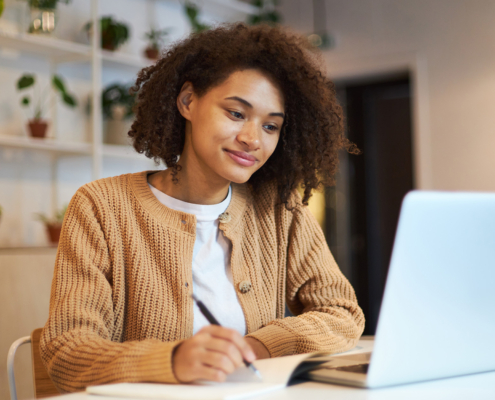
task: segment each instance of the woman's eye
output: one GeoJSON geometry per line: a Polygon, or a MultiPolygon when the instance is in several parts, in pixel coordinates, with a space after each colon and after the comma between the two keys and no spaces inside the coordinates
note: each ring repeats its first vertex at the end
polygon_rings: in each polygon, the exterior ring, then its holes
{"type": "Polygon", "coordinates": [[[276,126],[272,125],[265,125],[265,129],[272,131],[276,131],[278,128],[276,126]]]}
{"type": "Polygon", "coordinates": [[[241,113],[234,111],[229,111],[231,115],[235,117],[235,118],[242,119],[243,117],[241,113]]]}

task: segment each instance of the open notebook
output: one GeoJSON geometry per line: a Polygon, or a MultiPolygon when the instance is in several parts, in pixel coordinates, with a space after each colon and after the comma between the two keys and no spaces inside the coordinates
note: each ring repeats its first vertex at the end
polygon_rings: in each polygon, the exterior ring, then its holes
{"type": "MultiPolygon", "coordinates": [[[[243,399],[281,389],[288,385],[290,379],[299,375],[324,362],[330,356],[325,353],[311,353],[256,361],[253,363],[264,378],[261,383],[251,371],[245,367],[240,368],[228,377],[228,381],[224,383],[218,383],[208,382],[184,385],[141,383],[120,383],[88,387],[86,391],[90,394],[115,397],[151,399],[208,400],[232,400],[243,399]]],[[[357,346],[350,351],[340,354],[345,355],[372,352],[373,340],[360,340],[357,346]]],[[[337,355],[332,353],[332,357],[337,355]]]]}

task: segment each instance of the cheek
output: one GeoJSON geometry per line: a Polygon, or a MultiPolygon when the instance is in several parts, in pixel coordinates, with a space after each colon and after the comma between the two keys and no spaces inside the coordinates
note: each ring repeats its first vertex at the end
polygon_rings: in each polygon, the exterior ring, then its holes
{"type": "Polygon", "coordinates": [[[201,120],[198,131],[201,132],[202,138],[199,140],[212,141],[216,143],[219,143],[236,135],[242,126],[242,125],[235,121],[233,121],[227,117],[222,112],[211,114],[201,120]]]}

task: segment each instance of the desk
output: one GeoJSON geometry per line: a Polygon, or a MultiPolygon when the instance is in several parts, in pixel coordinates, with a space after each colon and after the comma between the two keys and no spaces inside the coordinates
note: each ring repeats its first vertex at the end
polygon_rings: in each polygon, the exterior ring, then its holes
{"type": "MultiPolygon", "coordinates": [[[[293,385],[282,390],[250,398],[254,400],[373,400],[495,400],[495,371],[485,373],[432,381],[371,390],[313,382],[305,382],[293,385]]],[[[84,392],[49,398],[49,400],[130,400],[126,399],[88,395],[84,392]]],[[[364,351],[369,348],[368,342],[361,342],[357,345],[364,351]]]]}
{"type": "MultiPolygon", "coordinates": [[[[314,382],[307,382],[288,387],[282,390],[264,395],[250,398],[254,400],[371,400],[495,400],[495,372],[492,372],[441,380],[372,390],[364,389],[359,389],[328,384],[322,384],[314,382]]],[[[44,400],[130,400],[87,395],[83,392],[49,398],[44,400]]]]}

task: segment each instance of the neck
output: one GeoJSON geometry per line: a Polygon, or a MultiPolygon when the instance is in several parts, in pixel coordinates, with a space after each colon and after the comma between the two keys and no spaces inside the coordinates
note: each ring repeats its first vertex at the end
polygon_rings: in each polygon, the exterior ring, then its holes
{"type": "Polygon", "coordinates": [[[193,168],[186,168],[180,162],[181,168],[177,175],[178,183],[174,183],[172,179],[172,174],[170,169],[165,170],[148,176],[148,182],[157,189],[171,197],[175,198],[182,201],[194,204],[209,205],[217,204],[223,201],[227,196],[230,182],[223,180],[214,181],[208,180],[202,173],[194,173],[193,168]]]}

